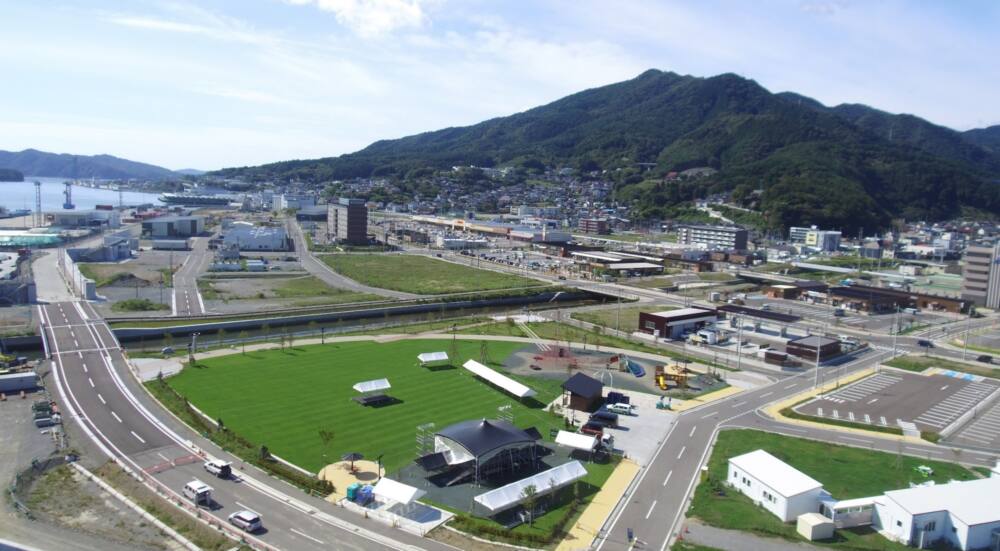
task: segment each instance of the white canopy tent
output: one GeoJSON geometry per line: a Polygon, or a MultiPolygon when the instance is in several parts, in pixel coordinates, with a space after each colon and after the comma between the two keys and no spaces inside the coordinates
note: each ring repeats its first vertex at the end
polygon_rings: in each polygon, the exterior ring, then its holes
{"type": "Polygon", "coordinates": [[[448,354],[442,351],[443,352],[434,352],[422,353],[417,356],[419,362],[422,367],[445,365],[450,361],[448,354]]]}
{"type": "Polygon", "coordinates": [[[389,389],[391,386],[389,382],[386,378],[381,379],[366,381],[355,384],[352,388],[356,391],[362,393],[381,392],[389,389]]]}
{"type": "Polygon", "coordinates": [[[373,491],[374,495],[382,499],[396,502],[407,505],[423,497],[426,493],[425,491],[415,487],[404,484],[388,478],[383,478],[375,484],[373,491]]]}
{"type": "Polygon", "coordinates": [[[597,445],[597,439],[593,436],[585,434],[571,432],[560,430],[557,435],[555,442],[560,445],[589,452],[594,450],[597,445]]]}
{"type": "Polygon", "coordinates": [[[536,395],[536,391],[474,360],[469,360],[463,364],[463,367],[479,377],[497,386],[516,397],[521,399],[534,396],[536,395]]]}
{"type": "Polygon", "coordinates": [[[575,460],[564,464],[474,497],[474,501],[487,509],[492,513],[498,512],[520,504],[523,499],[523,490],[529,486],[534,486],[536,491],[535,496],[545,495],[568,485],[586,476],[587,472],[579,461],[575,460]]]}

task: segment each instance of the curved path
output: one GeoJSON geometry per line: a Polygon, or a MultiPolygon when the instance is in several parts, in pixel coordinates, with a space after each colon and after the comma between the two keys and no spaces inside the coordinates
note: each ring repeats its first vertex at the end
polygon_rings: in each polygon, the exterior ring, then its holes
{"type": "Polygon", "coordinates": [[[290,218],[286,223],[288,233],[293,239],[295,250],[301,265],[309,273],[333,287],[361,293],[366,293],[393,298],[404,299],[426,298],[422,295],[402,292],[367,286],[336,272],[309,251],[300,226],[296,220],[290,218]]]}
{"type": "Polygon", "coordinates": [[[191,510],[191,503],[177,495],[187,481],[197,478],[213,486],[216,505],[212,510],[200,509],[195,512],[203,519],[228,528],[225,518],[235,510],[250,509],[262,514],[266,531],[252,536],[236,534],[260,549],[345,549],[446,550],[448,546],[365,520],[317,498],[312,497],[251,467],[229,481],[213,478],[200,466],[205,457],[220,457],[241,466],[240,460],[223,452],[185,427],[148,396],[133,377],[125,356],[109,327],[88,303],[61,302],[38,307],[45,347],[53,362],[53,377],[68,418],[72,418],[104,454],[129,469],[146,483],[173,501],[191,510]]]}

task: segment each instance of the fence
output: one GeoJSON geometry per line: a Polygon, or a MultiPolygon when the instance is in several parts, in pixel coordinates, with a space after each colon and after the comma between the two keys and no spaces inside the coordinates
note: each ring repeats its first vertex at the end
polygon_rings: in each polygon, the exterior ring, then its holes
{"type": "Polygon", "coordinates": [[[338,503],[341,507],[387,525],[391,527],[400,529],[421,537],[425,536],[426,530],[422,524],[388,511],[377,509],[370,509],[352,502],[346,499],[342,499],[338,503]]]}
{"type": "Polygon", "coordinates": [[[7,491],[15,508],[31,520],[35,518],[29,507],[25,503],[26,496],[35,481],[51,469],[66,464],[76,457],[59,455],[40,460],[33,460],[30,467],[16,474],[7,491]]]}

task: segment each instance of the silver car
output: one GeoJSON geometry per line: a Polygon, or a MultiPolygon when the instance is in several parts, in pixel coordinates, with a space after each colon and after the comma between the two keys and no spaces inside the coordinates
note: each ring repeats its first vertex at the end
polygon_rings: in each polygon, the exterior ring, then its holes
{"type": "Polygon", "coordinates": [[[233,513],[228,517],[228,521],[235,526],[247,532],[254,532],[258,530],[263,526],[259,515],[258,514],[248,510],[242,510],[233,513]]]}

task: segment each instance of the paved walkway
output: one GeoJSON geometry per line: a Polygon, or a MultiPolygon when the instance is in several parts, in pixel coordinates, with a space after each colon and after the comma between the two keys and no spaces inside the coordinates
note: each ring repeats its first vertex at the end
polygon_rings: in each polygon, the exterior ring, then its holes
{"type": "Polygon", "coordinates": [[[638,464],[626,459],[621,461],[609,478],[592,500],[555,551],[569,551],[589,549],[591,543],[621,498],[628,486],[641,469],[638,464]]]}
{"type": "Polygon", "coordinates": [[[36,257],[31,264],[32,272],[36,288],[37,300],[44,303],[74,301],[78,299],[71,292],[67,286],[58,267],[59,249],[52,249],[42,252],[36,252],[36,257]]]}
{"type": "Polygon", "coordinates": [[[812,551],[820,548],[804,542],[794,542],[776,538],[768,538],[741,531],[716,528],[693,521],[688,521],[682,533],[684,540],[702,545],[729,551],[812,551]]]}

